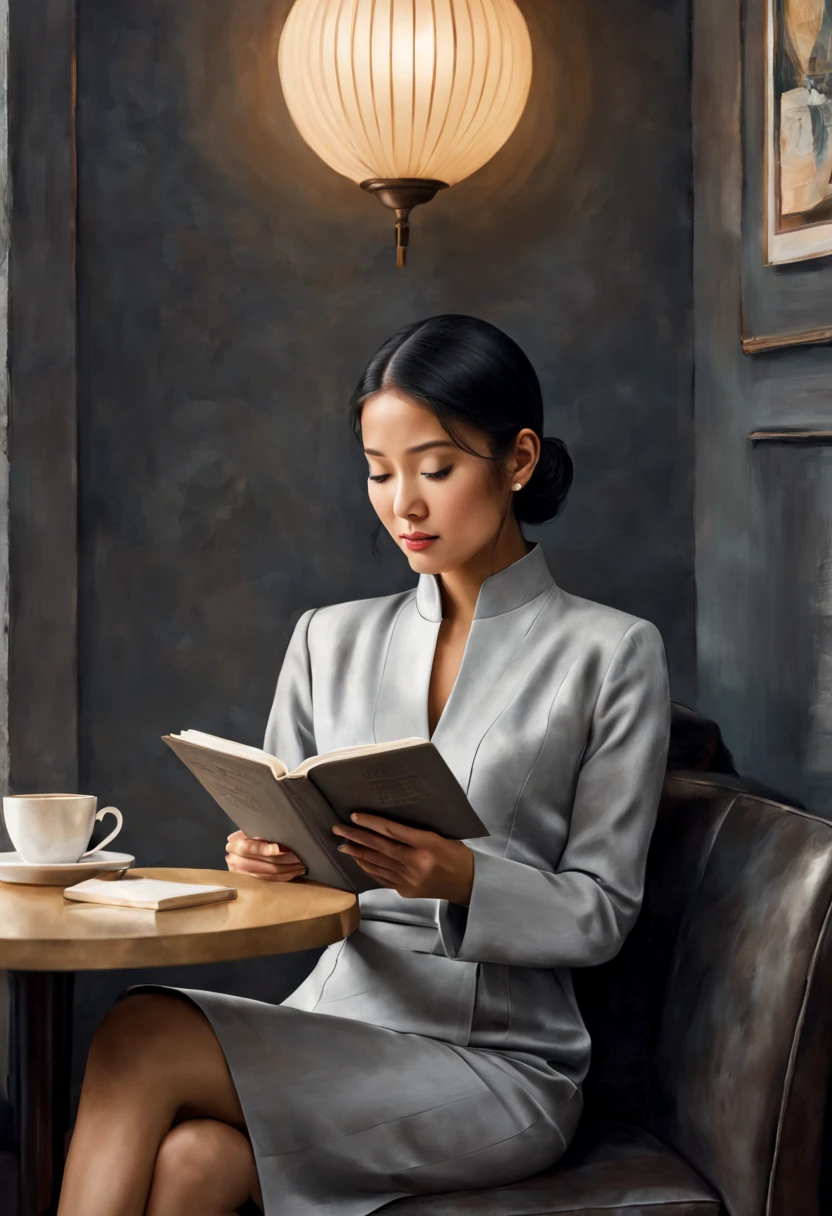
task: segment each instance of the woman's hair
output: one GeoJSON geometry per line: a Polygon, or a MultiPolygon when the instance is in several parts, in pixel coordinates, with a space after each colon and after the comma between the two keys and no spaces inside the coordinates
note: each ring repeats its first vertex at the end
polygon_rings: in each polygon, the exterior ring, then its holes
{"type": "Polygon", "coordinates": [[[517,521],[536,524],[553,518],[561,509],[573,479],[573,464],[562,440],[543,436],[543,400],[539,380],[528,358],[514,340],[487,321],[461,314],[443,314],[403,326],[373,354],[350,400],[350,419],[355,435],[360,439],[362,405],[371,394],[383,389],[395,389],[407,397],[430,408],[455,443],[464,450],[498,463],[505,459],[520,429],[531,428],[541,440],[540,458],[528,483],[512,496],[517,521]],[[488,438],[489,453],[475,452],[455,429],[454,422],[464,422],[482,431],[488,438]]]}

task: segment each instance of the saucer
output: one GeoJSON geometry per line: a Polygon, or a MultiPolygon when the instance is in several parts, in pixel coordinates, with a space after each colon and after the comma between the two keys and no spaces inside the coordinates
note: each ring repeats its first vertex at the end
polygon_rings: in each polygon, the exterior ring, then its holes
{"type": "Polygon", "coordinates": [[[92,857],[72,863],[27,863],[15,852],[0,853],[0,881],[4,882],[36,885],[67,886],[102,873],[127,870],[134,864],[135,857],[128,854],[102,850],[92,857]]]}

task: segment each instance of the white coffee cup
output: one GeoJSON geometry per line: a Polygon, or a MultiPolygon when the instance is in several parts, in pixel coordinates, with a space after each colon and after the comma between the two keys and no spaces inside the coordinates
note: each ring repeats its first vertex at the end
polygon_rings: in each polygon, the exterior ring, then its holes
{"type": "Polygon", "coordinates": [[[122,813],[115,807],[109,806],[97,811],[97,797],[77,794],[34,794],[3,796],[3,809],[6,828],[17,853],[28,864],[54,864],[75,863],[100,851],[117,836],[123,825],[122,813]],[[117,818],[117,825],[113,832],[91,850],[87,850],[95,822],[110,812],[117,818]]]}

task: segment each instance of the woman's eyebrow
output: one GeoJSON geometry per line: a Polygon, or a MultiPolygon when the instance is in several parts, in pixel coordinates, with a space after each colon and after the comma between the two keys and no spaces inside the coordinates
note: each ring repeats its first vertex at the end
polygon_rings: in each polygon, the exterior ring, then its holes
{"type": "MultiPolygon", "coordinates": [[[[440,441],[430,441],[411,447],[406,450],[409,453],[415,453],[424,451],[432,448],[439,447],[456,446],[450,441],[440,441]]],[[[384,454],[380,451],[368,448],[362,449],[366,455],[371,455],[383,458],[384,454]]]]}

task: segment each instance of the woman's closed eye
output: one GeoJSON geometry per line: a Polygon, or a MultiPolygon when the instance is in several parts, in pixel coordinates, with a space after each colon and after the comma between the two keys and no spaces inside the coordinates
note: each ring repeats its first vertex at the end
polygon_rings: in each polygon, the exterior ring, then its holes
{"type": "MultiPolygon", "coordinates": [[[[450,465],[436,472],[424,473],[421,475],[430,479],[441,479],[447,476],[453,470],[453,465],[450,465]]],[[[375,475],[369,474],[369,480],[379,483],[383,483],[391,474],[381,474],[375,475]]]]}

